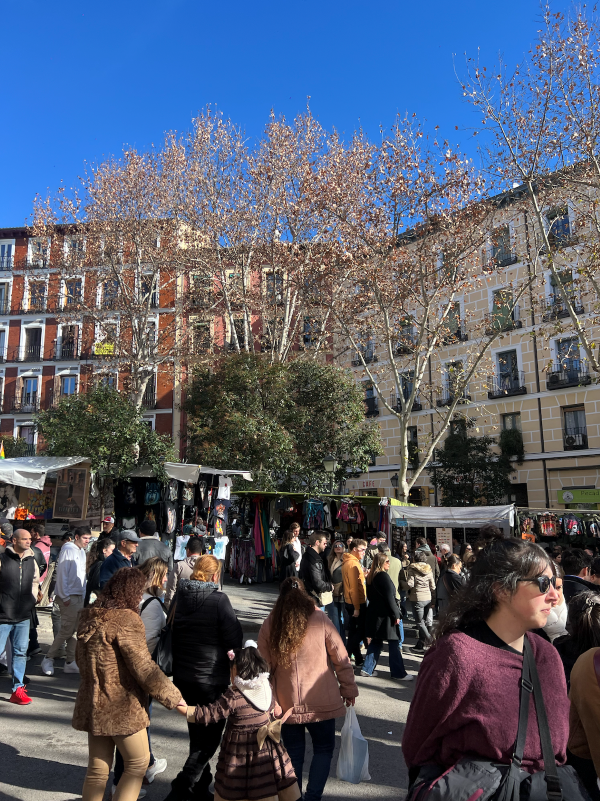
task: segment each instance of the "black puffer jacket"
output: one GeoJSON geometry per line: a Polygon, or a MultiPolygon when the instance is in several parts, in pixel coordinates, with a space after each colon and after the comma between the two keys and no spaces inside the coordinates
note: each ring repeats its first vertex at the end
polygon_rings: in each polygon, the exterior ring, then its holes
{"type": "Polygon", "coordinates": [[[230,682],[230,662],[226,651],[242,647],[242,628],[231,605],[229,598],[212,583],[188,579],[180,579],[175,598],[176,607],[173,625],[173,683],[195,683],[206,687],[227,686],[230,682]]]}
{"type": "Polygon", "coordinates": [[[8,546],[0,557],[0,623],[17,623],[29,618],[35,605],[39,584],[39,573],[32,548],[26,552],[21,559],[14,551],[12,546],[8,546]]]}
{"type": "Polygon", "coordinates": [[[310,594],[315,595],[332,590],[332,585],[327,566],[322,556],[315,551],[312,547],[308,547],[303,556],[300,566],[299,575],[305,585],[306,590],[310,594]]]}

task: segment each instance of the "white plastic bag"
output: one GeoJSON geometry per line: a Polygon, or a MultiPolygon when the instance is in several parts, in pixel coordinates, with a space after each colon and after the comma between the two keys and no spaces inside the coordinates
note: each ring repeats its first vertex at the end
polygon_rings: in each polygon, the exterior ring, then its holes
{"type": "Polygon", "coordinates": [[[337,779],[355,784],[366,781],[371,779],[368,770],[368,742],[362,735],[354,707],[347,707],[345,721],[341,733],[341,745],[337,765],[337,779]]]}

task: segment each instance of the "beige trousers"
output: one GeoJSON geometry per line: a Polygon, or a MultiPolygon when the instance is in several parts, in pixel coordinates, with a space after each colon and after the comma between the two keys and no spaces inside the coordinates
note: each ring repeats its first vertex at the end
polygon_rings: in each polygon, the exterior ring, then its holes
{"type": "Polygon", "coordinates": [[[83,595],[74,595],[70,597],[70,603],[66,606],[64,600],[56,595],[56,601],[59,607],[61,616],[59,633],[55,638],[46,656],[52,659],[56,657],[63,646],[66,642],[66,664],[75,661],[76,639],[75,635],[77,628],[79,612],[83,609],[83,605],[84,599],[83,595]]]}
{"type": "Polygon", "coordinates": [[[143,729],[135,734],[126,736],[99,736],[88,734],[89,756],[88,767],[82,793],[82,801],[102,801],[112,765],[116,746],[122,755],[124,763],[124,771],[112,801],[137,801],[142,784],[150,759],[147,730],[143,729]]]}

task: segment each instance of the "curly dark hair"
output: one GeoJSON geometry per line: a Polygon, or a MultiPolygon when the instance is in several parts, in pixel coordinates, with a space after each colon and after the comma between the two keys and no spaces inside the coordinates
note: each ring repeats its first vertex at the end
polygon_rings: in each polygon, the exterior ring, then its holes
{"type": "Polygon", "coordinates": [[[315,602],[308,594],[301,579],[295,577],[291,577],[284,580],[281,584],[279,597],[273,609],[271,630],[269,641],[270,650],[276,659],[277,663],[285,667],[290,665],[293,654],[297,652],[305,638],[308,626],[308,619],[316,610],[315,602]]]}
{"type": "Polygon", "coordinates": [[[454,595],[439,622],[434,635],[437,639],[448,633],[462,629],[470,624],[487,620],[498,604],[497,596],[499,591],[504,591],[514,596],[520,580],[532,578],[542,573],[549,566],[554,574],[554,566],[548,554],[539,546],[533,543],[516,539],[494,539],[480,551],[470,569],[469,579],[466,585],[454,595]]]}
{"type": "Polygon", "coordinates": [[[114,574],[105,585],[93,606],[98,609],[130,609],[139,613],[139,605],[147,583],[147,578],[140,569],[123,567],[114,574]]]}

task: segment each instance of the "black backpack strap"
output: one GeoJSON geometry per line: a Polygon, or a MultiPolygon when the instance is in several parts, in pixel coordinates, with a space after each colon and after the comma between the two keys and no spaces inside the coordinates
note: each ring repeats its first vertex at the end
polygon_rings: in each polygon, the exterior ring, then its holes
{"type": "Polygon", "coordinates": [[[141,615],[149,604],[154,600],[156,600],[160,602],[158,603],[162,603],[160,599],[156,596],[152,596],[144,601],[140,609],[140,615],[141,615]]]}
{"type": "Polygon", "coordinates": [[[523,655],[523,664],[520,685],[519,717],[517,734],[509,770],[502,781],[497,794],[497,801],[520,801],[520,787],[521,777],[520,773],[526,740],[531,696],[533,691],[533,686],[530,679],[530,660],[525,649],[523,655]]]}
{"type": "Polygon", "coordinates": [[[525,634],[524,645],[524,655],[527,654],[530,665],[530,669],[538,726],[543,758],[548,801],[562,801],[563,797],[556,764],[555,754],[553,746],[540,682],[535,661],[529,640],[525,634]]]}

